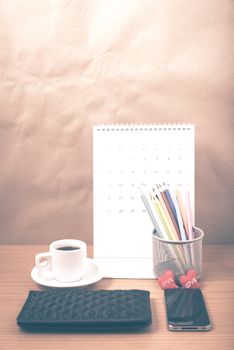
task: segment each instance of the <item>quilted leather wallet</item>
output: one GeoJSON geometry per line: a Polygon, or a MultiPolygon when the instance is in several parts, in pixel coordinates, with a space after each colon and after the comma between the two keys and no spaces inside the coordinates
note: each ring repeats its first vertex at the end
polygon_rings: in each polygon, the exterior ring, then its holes
{"type": "Polygon", "coordinates": [[[66,289],[59,289],[51,291],[30,291],[26,301],[21,310],[17,318],[17,323],[22,329],[34,331],[41,331],[45,330],[50,331],[56,330],[89,331],[107,330],[112,331],[125,330],[144,327],[151,324],[150,294],[148,291],[132,289],[133,290],[97,290],[97,291],[66,289]]]}

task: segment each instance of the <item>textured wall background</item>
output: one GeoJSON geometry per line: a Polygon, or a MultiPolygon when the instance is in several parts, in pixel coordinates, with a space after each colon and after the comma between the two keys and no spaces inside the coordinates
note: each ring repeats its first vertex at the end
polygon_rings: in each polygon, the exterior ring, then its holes
{"type": "Polygon", "coordinates": [[[171,0],[75,0],[71,1],[59,0],[1,0],[0,5],[0,170],[0,243],[19,244],[48,243],[52,240],[64,237],[77,237],[92,242],[92,125],[102,123],[141,123],[190,122],[196,125],[196,225],[204,229],[207,242],[234,242],[233,197],[234,155],[233,96],[234,85],[233,50],[234,3],[228,0],[209,0],[203,1],[171,0]]]}

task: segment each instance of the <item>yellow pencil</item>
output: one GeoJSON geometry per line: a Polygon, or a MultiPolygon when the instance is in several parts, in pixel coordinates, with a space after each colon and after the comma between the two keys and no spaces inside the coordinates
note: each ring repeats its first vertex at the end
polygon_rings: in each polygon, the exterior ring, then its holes
{"type": "Polygon", "coordinates": [[[184,226],[184,228],[188,239],[189,235],[188,224],[186,213],[186,210],[182,199],[181,194],[179,190],[176,191],[176,195],[178,202],[178,203],[180,210],[184,226]]]}
{"type": "Polygon", "coordinates": [[[170,240],[177,240],[177,239],[172,230],[170,226],[169,222],[165,213],[162,205],[157,197],[158,196],[153,196],[154,203],[157,208],[157,210],[160,216],[162,222],[164,226],[168,236],[170,240]]]}
{"type": "Polygon", "coordinates": [[[179,236],[173,223],[170,215],[166,206],[163,198],[162,195],[158,189],[153,188],[153,190],[159,201],[162,207],[163,211],[165,214],[167,221],[168,225],[168,229],[169,229],[172,236],[174,240],[180,240],[180,236],[179,236]]]}

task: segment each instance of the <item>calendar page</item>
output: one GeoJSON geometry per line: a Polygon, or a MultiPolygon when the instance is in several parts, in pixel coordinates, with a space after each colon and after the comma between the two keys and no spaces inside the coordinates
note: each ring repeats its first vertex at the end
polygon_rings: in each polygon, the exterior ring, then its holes
{"type": "Polygon", "coordinates": [[[152,236],[153,226],[143,204],[139,188],[142,184],[150,187],[156,183],[163,183],[168,186],[189,187],[193,212],[194,214],[194,176],[195,172],[194,165],[195,160],[194,143],[194,126],[185,124],[154,124],[152,125],[99,125],[93,127],[93,232],[94,258],[100,265],[106,277],[125,278],[153,278],[152,265],[152,236]]]}

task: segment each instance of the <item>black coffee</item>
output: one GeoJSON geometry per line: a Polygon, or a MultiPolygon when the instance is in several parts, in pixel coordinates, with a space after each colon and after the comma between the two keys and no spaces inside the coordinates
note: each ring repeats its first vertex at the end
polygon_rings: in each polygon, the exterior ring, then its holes
{"type": "Polygon", "coordinates": [[[57,248],[57,250],[64,251],[70,251],[79,250],[80,248],[81,247],[69,246],[65,246],[57,248]]]}

